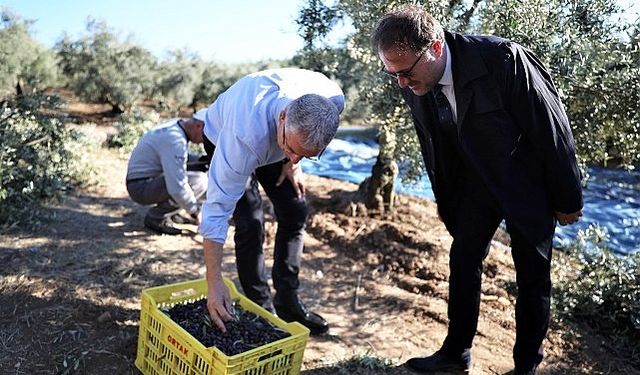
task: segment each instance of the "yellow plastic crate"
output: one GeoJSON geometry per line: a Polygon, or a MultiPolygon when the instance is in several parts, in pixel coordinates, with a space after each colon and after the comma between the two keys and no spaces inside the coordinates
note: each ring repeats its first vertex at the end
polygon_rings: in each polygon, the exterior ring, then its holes
{"type": "Polygon", "coordinates": [[[244,309],[265,318],[276,326],[289,332],[291,336],[233,356],[227,356],[215,347],[207,348],[159,309],[165,307],[171,307],[177,304],[192,302],[205,298],[207,294],[207,285],[204,279],[173,284],[145,289],[142,294],[140,326],[135,366],[144,374],[153,375],[292,375],[300,373],[303,355],[309,335],[309,330],[298,322],[286,323],[239,293],[232,282],[225,278],[225,283],[229,288],[233,300],[239,299],[239,305],[244,309]]]}

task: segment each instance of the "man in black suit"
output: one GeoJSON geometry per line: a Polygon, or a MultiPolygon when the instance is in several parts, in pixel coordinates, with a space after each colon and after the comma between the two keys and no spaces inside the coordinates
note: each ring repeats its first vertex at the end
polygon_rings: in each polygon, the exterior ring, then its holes
{"type": "Polygon", "coordinates": [[[389,13],[381,19],[373,33],[372,41],[387,74],[395,78],[411,111],[426,167],[434,192],[440,216],[453,239],[450,254],[450,268],[448,313],[449,323],[447,336],[441,348],[431,356],[409,359],[407,367],[425,373],[447,370],[469,371],[471,364],[471,348],[478,321],[481,287],[482,264],[489,250],[491,239],[503,218],[510,236],[518,290],[516,306],[516,340],[513,353],[516,374],[534,374],[543,357],[542,344],[550,320],[550,267],[552,239],[557,221],[562,225],[574,223],[582,214],[581,176],[576,160],[574,143],[567,117],[549,74],[531,51],[513,42],[497,37],[467,36],[445,32],[439,23],[420,6],[413,5],[389,13]]]}

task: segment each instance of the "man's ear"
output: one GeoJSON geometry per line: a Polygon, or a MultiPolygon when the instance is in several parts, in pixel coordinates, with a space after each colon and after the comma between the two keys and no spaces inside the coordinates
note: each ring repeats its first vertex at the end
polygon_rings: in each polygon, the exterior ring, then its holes
{"type": "Polygon", "coordinates": [[[279,115],[279,119],[280,121],[284,121],[286,118],[286,110],[282,110],[279,115]]]}
{"type": "Polygon", "coordinates": [[[444,42],[440,40],[435,40],[432,45],[433,51],[434,49],[434,55],[437,57],[435,58],[439,58],[442,56],[443,52],[444,42]]]}

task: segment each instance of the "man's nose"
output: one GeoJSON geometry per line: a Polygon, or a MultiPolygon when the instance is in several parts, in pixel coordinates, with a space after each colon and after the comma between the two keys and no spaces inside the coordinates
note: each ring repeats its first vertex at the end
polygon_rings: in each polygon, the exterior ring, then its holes
{"type": "Polygon", "coordinates": [[[398,76],[397,79],[398,84],[400,88],[404,88],[407,87],[410,81],[411,80],[407,77],[402,76],[398,76]]]}

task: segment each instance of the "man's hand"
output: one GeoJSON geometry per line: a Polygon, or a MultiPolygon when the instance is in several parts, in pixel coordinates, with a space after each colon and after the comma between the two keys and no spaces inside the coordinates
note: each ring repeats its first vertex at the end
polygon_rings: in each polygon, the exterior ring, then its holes
{"type": "Polygon", "coordinates": [[[232,304],[228,288],[224,283],[221,275],[217,276],[213,276],[213,281],[209,283],[207,297],[207,306],[211,319],[222,332],[226,332],[226,328],[224,322],[233,319],[232,304]]]}
{"type": "Polygon", "coordinates": [[[201,214],[199,209],[196,213],[190,214],[191,218],[195,221],[195,225],[199,226],[200,222],[200,218],[201,214]]]}
{"type": "Polygon", "coordinates": [[[563,213],[557,211],[556,210],[555,215],[559,223],[564,226],[565,225],[572,224],[578,221],[581,216],[582,218],[582,210],[569,214],[563,213]]]}
{"type": "Polygon", "coordinates": [[[204,254],[206,269],[206,278],[208,290],[207,297],[207,306],[211,319],[222,332],[226,332],[226,328],[224,322],[233,319],[232,304],[228,288],[224,283],[221,272],[222,244],[217,243],[207,239],[203,240],[204,250],[204,254]]]}
{"type": "Polygon", "coordinates": [[[281,173],[276,182],[276,186],[280,186],[286,177],[290,181],[295,191],[298,198],[302,199],[305,193],[304,178],[304,174],[301,167],[298,163],[294,164],[290,161],[282,165],[281,173]]]}

